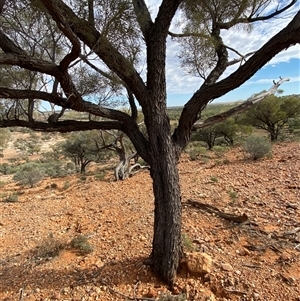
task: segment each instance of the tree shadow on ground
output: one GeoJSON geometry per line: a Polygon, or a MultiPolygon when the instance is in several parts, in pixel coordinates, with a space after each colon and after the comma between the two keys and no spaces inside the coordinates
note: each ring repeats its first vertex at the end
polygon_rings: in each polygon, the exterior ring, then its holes
{"type": "MultiPolygon", "coordinates": [[[[38,290],[50,289],[59,293],[64,288],[68,288],[72,289],[76,287],[90,284],[95,286],[108,285],[112,287],[115,285],[134,285],[138,280],[145,283],[158,282],[151,271],[150,267],[145,266],[143,263],[146,257],[140,256],[107,262],[101,266],[91,265],[80,269],[80,266],[64,267],[60,269],[51,267],[49,259],[41,263],[37,263],[32,257],[32,251],[25,254],[19,254],[8,257],[0,262],[1,266],[0,274],[1,279],[0,284],[0,292],[5,292],[12,296],[19,294],[21,288],[27,289],[33,291],[38,288],[38,290]]],[[[55,258],[51,260],[57,260],[55,258]]]]}

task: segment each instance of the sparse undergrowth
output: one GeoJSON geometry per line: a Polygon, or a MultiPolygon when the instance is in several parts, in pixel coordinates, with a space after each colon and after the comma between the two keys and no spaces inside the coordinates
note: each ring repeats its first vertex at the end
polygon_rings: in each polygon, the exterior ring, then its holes
{"type": "Polygon", "coordinates": [[[84,235],[79,235],[72,239],[72,240],[70,244],[71,248],[74,248],[78,253],[83,254],[88,254],[92,252],[93,250],[93,248],[89,242],[87,237],[84,235]]]}
{"type": "Polygon", "coordinates": [[[246,140],[244,146],[244,148],[245,152],[249,154],[251,159],[253,160],[257,160],[266,156],[270,154],[271,150],[271,144],[267,139],[267,138],[259,136],[249,136],[246,140]]]}

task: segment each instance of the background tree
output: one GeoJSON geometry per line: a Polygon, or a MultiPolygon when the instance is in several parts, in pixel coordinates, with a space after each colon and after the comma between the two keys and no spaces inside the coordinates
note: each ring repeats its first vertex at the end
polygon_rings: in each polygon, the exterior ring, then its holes
{"type": "Polygon", "coordinates": [[[102,160],[108,159],[111,155],[109,151],[107,144],[103,144],[103,138],[100,133],[100,132],[95,130],[95,131],[78,132],[69,134],[66,140],[63,141],[54,146],[55,152],[58,156],[61,155],[72,160],[75,165],[79,167],[80,173],[85,173],[88,165],[93,162],[98,162],[102,160]]]}
{"type": "Polygon", "coordinates": [[[8,130],[10,129],[1,129],[0,127],[0,154],[2,154],[3,150],[7,144],[11,135],[10,131],[8,130]]]}
{"type": "Polygon", "coordinates": [[[38,137],[35,133],[31,133],[26,139],[21,138],[17,138],[14,142],[14,144],[13,144],[17,151],[21,153],[23,155],[33,155],[34,153],[38,154],[40,152],[41,148],[41,144],[40,137],[38,137]]]}
{"type": "MultiPolygon", "coordinates": [[[[261,21],[267,20],[279,15],[295,4],[297,0],[290,0],[285,7],[283,1],[274,9],[270,0],[212,1],[162,0],[157,14],[153,20],[144,0],[82,1],[43,0],[27,1],[14,0],[13,5],[7,1],[2,10],[2,18],[4,22],[14,16],[21,18],[25,22],[18,29],[3,25],[0,31],[0,64],[9,68],[21,68],[44,75],[48,82],[44,89],[25,89],[0,86],[0,97],[12,100],[38,99],[50,102],[63,108],[84,112],[97,117],[88,121],[62,120],[51,124],[36,120],[19,120],[3,116],[0,122],[1,127],[16,126],[25,126],[45,131],[59,131],[63,132],[93,129],[120,130],[128,136],[138,153],[150,166],[150,174],[153,181],[154,203],[154,231],[151,254],[148,261],[159,276],[171,286],[174,284],[176,273],[182,254],[181,229],[181,198],[178,169],[178,160],[190,139],[192,129],[206,105],[211,101],[238,87],[251,77],[273,57],[281,51],[300,42],[300,12],[296,13],[289,24],[253,53],[240,55],[239,51],[233,50],[240,57],[234,58],[229,56],[228,49],[234,49],[225,44],[221,35],[224,31],[261,21]],[[166,69],[167,41],[168,37],[174,37],[169,43],[174,43],[183,38],[192,38],[198,41],[192,58],[201,58],[199,88],[186,103],[179,118],[177,127],[172,131],[167,110],[166,69]],[[129,114],[98,101],[100,96],[96,93],[89,98],[81,93],[77,86],[74,66],[80,64],[90,68],[111,82],[122,85],[128,97],[129,114]],[[62,54],[52,60],[49,55],[39,56],[29,51],[34,42],[31,37],[26,37],[27,45],[19,43],[22,38],[21,29],[30,28],[32,18],[26,18],[22,12],[36,12],[39,17],[34,25],[40,20],[50,21],[63,41],[62,54]],[[170,33],[170,27],[175,15],[179,10],[185,23],[180,27],[183,31],[179,33],[170,33]],[[137,121],[137,110],[136,101],[142,109],[147,135],[142,132],[137,121]],[[241,63],[234,72],[221,80],[228,67],[236,63],[241,63]],[[140,61],[142,51],[146,62],[140,61]],[[141,67],[144,62],[146,66],[145,73],[141,67]]],[[[46,44],[48,31],[39,38],[46,44]]],[[[40,28],[46,29],[45,24],[40,24],[40,28]]],[[[184,42],[183,45],[194,45],[184,42]]],[[[188,66],[188,62],[182,62],[188,66]]]]}
{"type": "Polygon", "coordinates": [[[300,97],[291,96],[283,97],[277,97],[273,95],[269,96],[260,102],[256,104],[244,114],[243,118],[243,122],[251,125],[259,129],[267,131],[270,136],[271,141],[276,141],[279,135],[284,128],[288,123],[289,120],[299,115],[300,113],[300,97]]]}

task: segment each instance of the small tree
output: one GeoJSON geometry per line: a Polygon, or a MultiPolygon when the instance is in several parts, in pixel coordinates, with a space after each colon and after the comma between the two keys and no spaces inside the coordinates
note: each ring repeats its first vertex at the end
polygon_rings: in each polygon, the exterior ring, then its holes
{"type": "Polygon", "coordinates": [[[98,162],[103,159],[107,159],[112,155],[109,151],[109,145],[103,144],[103,140],[98,130],[93,131],[78,132],[69,134],[66,140],[56,145],[55,150],[59,154],[64,156],[72,160],[77,167],[78,165],[81,174],[86,172],[86,167],[92,162],[98,162]]]}
{"type": "Polygon", "coordinates": [[[273,95],[266,98],[260,102],[256,104],[249,110],[244,114],[244,122],[253,126],[259,129],[263,129],[269,133],[271,141],[276,141],[283,128],[285,127],[290,119],[300,114],[300,97],[293,96],[281,97],[277,97],[273,95]]]}
{"type": "Polygon", "coordinates": [[[218,123],[214,125],[205,127],[200,129],[196,133],[191,136],[191,141],[199,140],[197,141],[204,141],[207,145],[210,151],[218,141],[220,143],[219,138],[222,138],[220,142],[232,146],[233,146],[236,139],[239,133],[249,132],[249,127],[241,125],[236,122],[236,118],[231,117],[222,122],[218,123]]]}

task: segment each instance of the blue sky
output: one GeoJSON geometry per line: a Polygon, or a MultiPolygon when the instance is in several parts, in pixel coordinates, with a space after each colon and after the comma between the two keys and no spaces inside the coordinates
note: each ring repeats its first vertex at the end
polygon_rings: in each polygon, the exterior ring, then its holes
{"type": "MultiPolygon", "coordinates": [[[[287,77],[291,80],[282,84],[281,89],[284,90],[284,95],[295,94],[300,94],[300,45],[298,44],[280,53],[275,57],[249,80],[241,86],[213,102],[229,102],[248,99],[252,95],[271,88],[273,84],[273,80],[277,81],[280,75],[283,78],[287,77]]],[[[295,5],[279,17],[274,18],[267,21],[254,23],[250,32],[244,31],[237,27],[226,31],[222,31],[222,37],[225,44],[233,48],[243,55],[257,50],[272,37],[288,24],[300,9],[300,0],[295,5]]],[[[201,79],[184,74],[177,57],[180,50],[178,45],[171,41],[168,41],[167,48],[167,73],[166,71],[167,83],[168,106],[182,106],[187,102],[194,92],[200,88],[201,84],[201,79]]],[[[151,0],[145,0],[150,10],[152,18],[155,19],[161,1],[151,0]]],[[[266,14],[270,13],[286,4],[289,0],[275,0],[270,2],[270,5],[266,14]]],[[[228,68],[221,79],[229,75],[236,70],[237,66],[233,66],[228,68]]],[[[180,33],[180,27],[172,25],[170,31],[180,33]]],[[[236,54],[229,51],[230,59],[237,58],[236,54]]],[[[181,19],[177,16],[175,22],[181,19]]]]}
{"type": "MultiPolygon", "coordinates": [[[[279,88],[284,91],[282,95],[300,94],[300,49],[299,51],[299,59],[294,58],[287,62],[281,62],[274,64],[269,64],[260,70],[249,80],[244,84],[238,88],[228,93],[222,97],[213,102],[229,102],[241,100],[245,100],[255,94],[261,91],[270,89],[273,84],[273,80],[277,81],[280,76],[291,80],[282,84],[279,88]]],[[[192,95],[193,90],[191,93],[168,93],[168,106],[183,106],[192,95]]]]}

